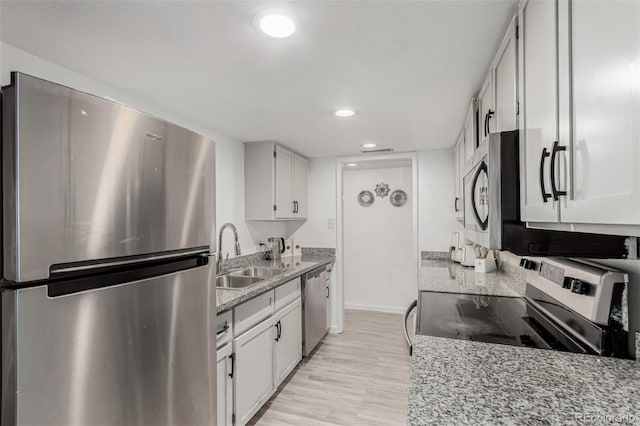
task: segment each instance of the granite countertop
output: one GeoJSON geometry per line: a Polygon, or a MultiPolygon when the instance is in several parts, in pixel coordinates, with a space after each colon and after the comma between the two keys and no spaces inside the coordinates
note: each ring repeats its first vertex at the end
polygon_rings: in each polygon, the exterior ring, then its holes
{"type": "Polygon", "coordinates": [[[503,296],[524,296],[526,282],[500,271],[485,273],[476,273],[474,267],[466,267],[448,260],[422,260],[419,275],[418,290],[425,290],[437,292],[480,294],[503,296]]]}
{"type": "Polygon", "coordinates": [[[473,425],[478,424],[529,424],[630,423],[640,420],[640,366],[635,361],[539,349],[418,335],[414,337],[414,347],[410,384],[408,425],[443,424],[473,425]],[[591,416],[620,416],[628,421],[613,421],[591,416]]]}
{"type": "MultiPolygon", "coordinates": [[[[626,416],[627,423],[640,420],[640,365],[633,361],[541,349],[436,337],[416,335],[413,339],[413,352],[410,384],[408,425],[439,424],[550,424],[613,423],[593,416],[601,415],[626,416]]],[[[526,281],[499,271],[485,274],[475,272],[474,268],[465,267],[447,260],[422,260],[418,289],[439,292],[497,295],[502,296],[524,296],[526,281]]]]}
{"type": "Polygon", "coordinates": [[[268,291],[302,275],[318,267],[335,262],[335,256],[321,254],[319,255],[308,255],[286,258],[276,261],[253,260],[249,266],[258,266],[278,268],[286,268],[286,271],[260,282],[255,285],[242,289],[232,289],[216,288],[216,310],[217,314],[224,312],[250,299],[268,291]]]}

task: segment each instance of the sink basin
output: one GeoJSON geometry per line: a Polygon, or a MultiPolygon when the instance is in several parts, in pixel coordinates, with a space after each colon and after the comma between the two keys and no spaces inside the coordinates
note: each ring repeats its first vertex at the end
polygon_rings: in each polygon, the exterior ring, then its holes
{"type": "Polygon", "coordinates": [[[228,274],[216,277],[216,287],[220,288],[231,289],[241,289],[250,286],[259,282],[263,280],[263,278],[254,277],[248,276],[241,276],[228,274]]]}
{"type": "Polygon", "coordinates": [[[241,270],[232,272],[230,275],[236,277],[256,277],[264,279],[269,278],[273,276],[281,273],[285,271],[285,268],[254,267],[250,267],[241,270]]]}

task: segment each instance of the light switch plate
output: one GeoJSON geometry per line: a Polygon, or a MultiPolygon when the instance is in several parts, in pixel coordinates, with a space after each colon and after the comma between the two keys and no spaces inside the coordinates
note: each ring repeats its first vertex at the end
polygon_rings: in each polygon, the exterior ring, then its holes
{"type": "Polygon", "coordinates": [[[335,229],[335,219],[333,218],[329,218],[328,221],[328,229],[335,229]]]}

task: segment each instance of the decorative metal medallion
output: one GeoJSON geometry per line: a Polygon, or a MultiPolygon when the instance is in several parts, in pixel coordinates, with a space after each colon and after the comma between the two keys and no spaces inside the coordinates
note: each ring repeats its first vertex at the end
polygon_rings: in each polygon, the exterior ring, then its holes
{"type": "Polygon", "coordinates": [[[358,201],[360,205],[364,207],[368,207],[372,205],[375,199],[375,198],[372,192],[367,190],[364,190],[359,193],[358,197],[358,201]]]}
{"type": "Polygon", "coordinates": [[[390,201],[393,206],[398,207],[404,206],[406,203],[408,198],[406,192],[402,190],[394,190],[390,195],[390,201]]]}
{"type": "Polygon", "coordinates": [[[384,183],[379,183],[381,184],[377,184],[375,189],[376,195],[383,198],[389,194],[389,185],[384,183]]]}

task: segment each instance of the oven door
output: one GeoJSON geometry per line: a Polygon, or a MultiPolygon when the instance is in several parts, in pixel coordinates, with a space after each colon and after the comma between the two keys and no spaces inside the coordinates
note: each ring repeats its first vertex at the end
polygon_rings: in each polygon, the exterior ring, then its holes
{"type": "Polygon", "coordinates": [[[465,197],[464,210],[464,217],[465,237],[477,244],[489,247],[489,182],[487,158],[483,157],[467,174],[464,178],[464,193],[465,197]]]}

